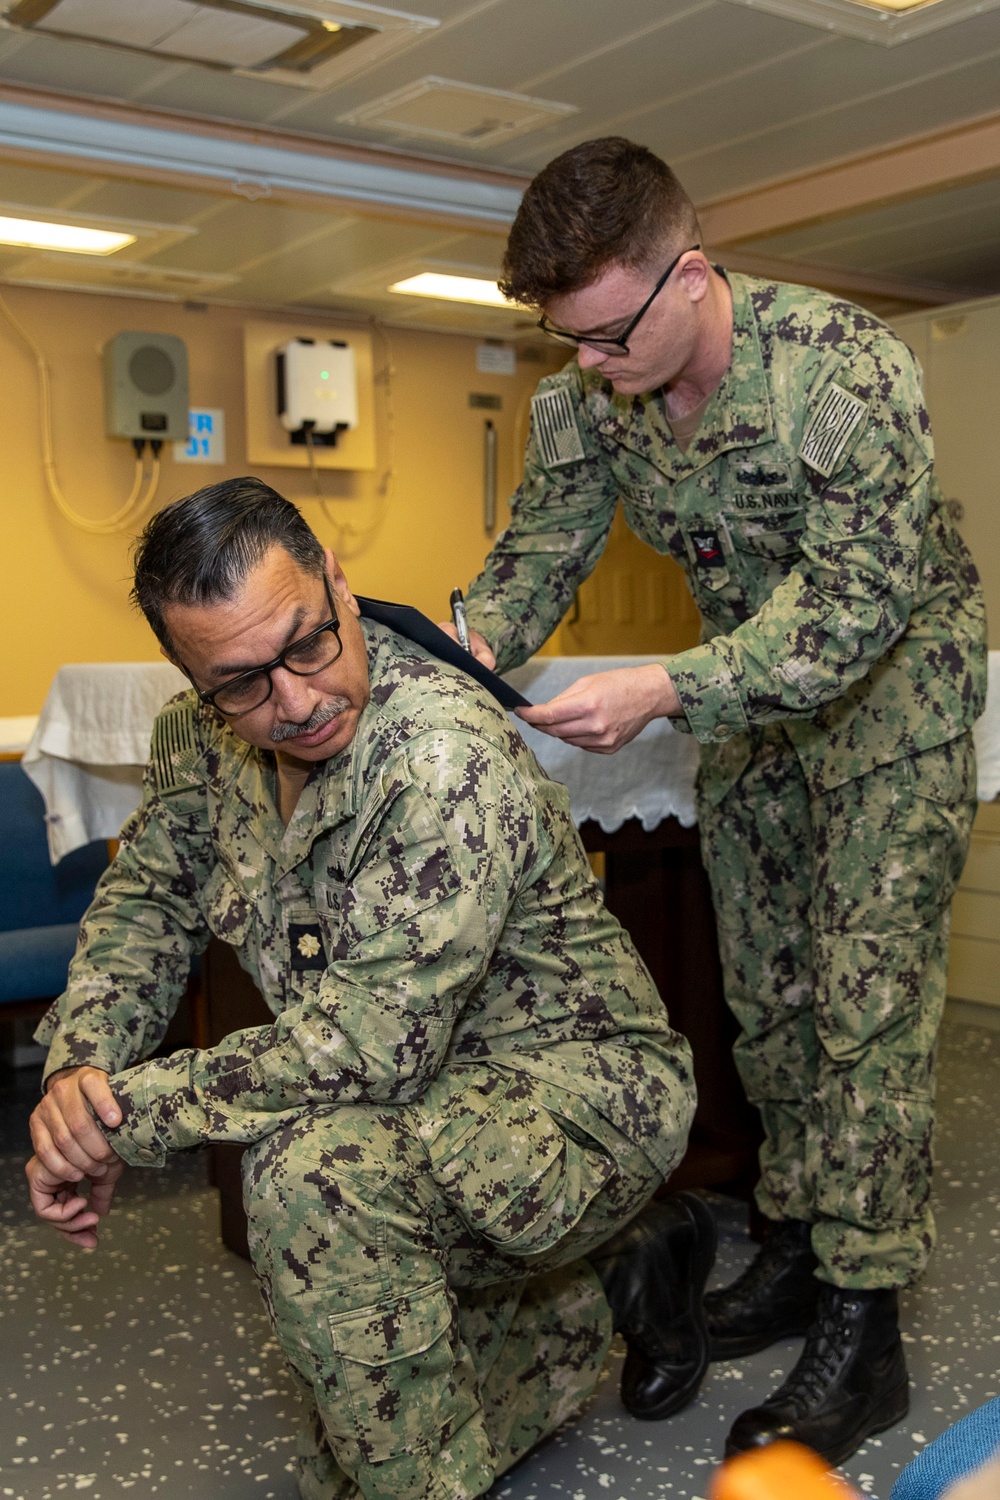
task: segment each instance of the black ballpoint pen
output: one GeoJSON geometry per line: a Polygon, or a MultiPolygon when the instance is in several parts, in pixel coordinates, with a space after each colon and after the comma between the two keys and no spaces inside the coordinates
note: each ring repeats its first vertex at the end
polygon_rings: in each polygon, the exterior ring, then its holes
{"type": "Polygon", "coordinates": [[[467,651],[471,652],[471,645],[462,589],[456,588],[451,592],[450,603],[453,620],[460,644],[467,651]]]}

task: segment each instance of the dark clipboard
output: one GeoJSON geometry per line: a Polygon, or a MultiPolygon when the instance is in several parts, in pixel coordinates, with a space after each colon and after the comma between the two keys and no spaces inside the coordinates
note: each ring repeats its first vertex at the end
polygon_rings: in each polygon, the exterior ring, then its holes
{"type": "Polygon", "coordinates": [[[530,706],[529,702],[500,676],[486,667],[418,610],[413,607],[356,595],[361,615],[382,624],[424,647],[434,656],[460,669],[480,684],[507,710],[530,706]]]}

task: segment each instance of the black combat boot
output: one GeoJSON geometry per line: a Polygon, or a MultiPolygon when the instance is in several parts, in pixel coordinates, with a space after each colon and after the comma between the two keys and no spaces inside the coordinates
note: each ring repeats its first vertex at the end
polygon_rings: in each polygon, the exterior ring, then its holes
{"type": "Polygon", "coordinates": [[[810,1244],[811,1225],[799,1220],[773,1222],[766,1240],[746,1270],[729,1286],[709,1292],[704,1298],[711,1360],[738,1358],[758,1352],[781,1339],[805,1334],[812,1323],[822,1284],[813,1275],[818,1263],[810,1244]]]}
{"type": "Polygon", "coordinates": [[[792,1440],[812,1448],[832,1465],[838,1465],[856,1451],[866,1437],[891,1427],[905,1416],[909,1406],[907,1373],[899,1330],[896,1290],[865,1291],[822,1286],[815,1321],[808,1332],[803,1353],[784,1384],[764,1403],[743,1413],[734,1424],[726,1444],[726,1457],[780,1440],[792,1440]]]}
{"type": "Polygon", "coordinates": [[[588,1257],[602,1283],[613,1317],[613,1328],[624,1336],[628,1348],[619,1393],[630,1415],[643,1420],[660,1420],[682,1409],[695,1396],[708,1364],[708,1344],[702,1302],[705,1282],[714,1262],[716,1235],[714,1219],[707,1205],[695,1193],[683,1192],[663,1201],[653,1201],[626,1228],[588,1257]]]}

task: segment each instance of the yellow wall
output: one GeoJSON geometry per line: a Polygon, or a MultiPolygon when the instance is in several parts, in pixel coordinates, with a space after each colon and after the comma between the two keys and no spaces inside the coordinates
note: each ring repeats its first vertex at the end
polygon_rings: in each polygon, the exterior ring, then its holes
{"type": "MultiPolygon", "coordinates": [[[[473,337],[394,330],[375,338],[377,372],[390,360],[394,474],[387,495],[382,494],[390,448],[385,380],[377,382],[378,467],[374,474],[322,473],[322,487],[332,498],[324,506],[310,495],[308,477],[293,469],[258,467],[252,471],[298,502],[320,538],[346,554],[348,577],[359,592],[411,602],[438,619],[446,613],[449,590],[472,579],[490,545],[482,523],[482,436],[485,417],[498,427],[498,527],[507,519],[506,499],[519,477],[530,396],[540,376],[564,362],[559,350],[541,363],[519,360],[514,377],[478,374],[473,337]],[[469,409],[469,392],[498,393],[503,403],[501,412],[469,409]]],[[[92,536],[75,529],[57,513],[44,487],[40,457],[38,393],[33,359],[4,320],[0,319],[0,402],[4,433],[0,479],[0,630],[3,644],[0,717],[38,712],[56,668],[64,662],[154,659],[158,651],[149,630],[128,605],[130,535],[92,536]]],[[[225,409],[227,458],[226,466],[175,464],[167,444],[157,506],[219,479],[246,473],[242,354],[244,321],[266,319],[267,313],[215,307],[189,311],[175,304],[11,287],[3,295],[47,356],[52,373],[56,459],[63,492],[77,510],[95,517],[112,512],[131,486],[134,460],[130,443],[105,439],[99,350],[114,333],[126,329],[179,334],[188,347],[191,405],[225,409]]],[[[323,329],[323,321],[304,317],[301,330],[323,329]]]]}

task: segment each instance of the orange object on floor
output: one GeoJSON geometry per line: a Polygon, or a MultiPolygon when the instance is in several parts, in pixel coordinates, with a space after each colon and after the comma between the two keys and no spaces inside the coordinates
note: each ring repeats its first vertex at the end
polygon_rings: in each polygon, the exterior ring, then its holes
{"type": "Polygon", "coordinates": [[[709,1489],[708,1500],[860,1500],[857,1492],[848,1485],[813,1450],[792,1442],[778,1442],[744,1453],[726,1462],[716,1474],[709,1489]]]}

